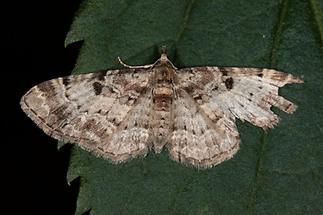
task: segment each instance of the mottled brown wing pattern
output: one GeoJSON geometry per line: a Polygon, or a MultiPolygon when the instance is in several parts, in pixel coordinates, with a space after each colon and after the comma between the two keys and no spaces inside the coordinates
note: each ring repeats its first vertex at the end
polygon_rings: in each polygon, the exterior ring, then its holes
{"type": "Polygon", "coordinates": [[[174,101],[174,118],[173,131],[170,137],[168,148],[172,159],[185,164],[190,164],[200,168],[205,168],[213,166],[222,162],[230,158],[238,151],[240,139],[235,123],[231,120],[225,117],[222,111],[214,112],[215,117],[211,116],[204,112],[201,108],[184,89],[178,89],[176,98],[174,101]]]}
{"type": "Polygon", "coordinates": [[[187,90],[208,116],[217,113],[219,109],[224,112],[225,116],[232,120],[238,118],[243,121],[246,120],[254,125],[264,129],[271,128],[278,123],[279,119],[270,109],[272,105],[288,113],[293,113],[297,106],[283,97],[278,95],[278,88],[290,83],[303,83],[303,81],[289,74],[271,69],[248,68],[226,67],[197,67],[178,70],[178,79],[179,86],[187,90]]]}
{"type": "Polygon", "coordinates": [[[102,72],[68,76],[44,82],[32,88],[21,99],[22,108],[30,118],[49,135],[59,140],[75,143],[99,156],[110,159],[116,163],[121,162],[140,155],[144,155],[152,148],[156,153],[160,153],[165,145],[169,149],[171,158],[184,164],[189,164],[199,168],[209,168],[231,158],[239,149],[240,138],[235,122],[236,118],[247,121],[266,130],[279,122],[278,116],[271,111],[270,107],[275,106],[288,113],[295,111],[297,105],[278,95],[279,88],[289,83],[302,83],[303,81],[289,74],[270,69],[226,67],[198,67],[179,69],[175,68],[164,51],[161,56],[154,64],[139,66],[128,66],[119,59],[120,63],[127,68],[120,70],[108,70],[102,72]]]}
{"type": "Polygon", "coordinates": [[[171,136],[168,147],[172,158],[180,162],[187,163],[203,168],[211,167],[223,161],[231,158],[239,149],[240,138],[235,123],[235,119],[245,120],[255,125],[264,129],[270,128],[277,124],[280,119],[270,109],[271,106],[275,106],[288,113],[295,111],[296,107],[293,103],[278,95],[278,89],[288,83],[303,83],[301,80],[289,74],[270,69],[246,68],[224,67],[197,67],[193,68],[186,68],[178,70],[175,82],[175,88],[178,97],[175,101],[174,120],[174,130],[171,136]]]}
{"type": "Polygon", "coordinates": [[[145,97],[149,91],[149,79],[151,74],[143,69],[125,69],[123,70],[111,70],[94,73],[67,76],[63,78],[59,78],[44,82],[32,88],[22,97],[21,102],[22,108],[31,119],[49,135],[59,140],[76,143],[83,148],[93,152],[97,155],[109,158],[113,161],[122,161],[138,155],[147,153],[149,145],[149,134],[147,117],[149,114],[149,96],[145,97]]]}

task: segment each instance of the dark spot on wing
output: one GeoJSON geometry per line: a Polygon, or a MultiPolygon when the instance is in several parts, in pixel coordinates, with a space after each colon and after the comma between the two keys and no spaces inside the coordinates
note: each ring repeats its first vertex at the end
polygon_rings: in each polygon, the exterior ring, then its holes
{"type": "Polygon", "coordinates": [[[214,91],[218,90],[218,86],[214,86],[212,89],[212,91],[214,91]]]}
{"type": "Polygon", "coordinates": [[[263,77],[263,73],[260,73],[256,75],[259,77],[263,77]]]}
{"type": "Polygon", "coordinates": [[[292,103],[288,104],[284,109],[286,111],[290,110],[289,109],[292,105],[292,103]]]}
{"type": "Polygon", "coordinates": [[[98,82],[94,82],[93,85],[92,85],[95,92],[95,95],[97,95],[101,94],[103,86],[102,84],[98,82]]]}
{"type": "Polygon", "coordinates": [[[196,102],[203,101],[202,96],[200,95],[196,95],[198,96],[193,97],[196,102]]]}
{"type": "Polygon", "coordinates": [[[227,76],[228,72],[228,70],[226,68],[222,67],[218,67],[223,76],[227,76]]]}
{"type": "Polygon", "coordinates": [[[67,77],[63,77],[62,80],[64,86],[68,86],[70,82],[70,80],[68,76],[67,77]]]}
{"type": "Polygon", "coordinates": [[[193,86],[191,85],[190,85],[184,89],[188,92],[187,93],[191,94],[194,90],[193,86]]]}
{"type": "Polygon", "coordinates": [[[225,85],[228,90],[232,89],[233,87],[233,80],[231,76],[229,79],[228,77],[225,81],[225,85]]]}
{"type": "Polygon", "coordinates": [[[249,93],[250,96],[253,96],[253,93],[249,93]]]}

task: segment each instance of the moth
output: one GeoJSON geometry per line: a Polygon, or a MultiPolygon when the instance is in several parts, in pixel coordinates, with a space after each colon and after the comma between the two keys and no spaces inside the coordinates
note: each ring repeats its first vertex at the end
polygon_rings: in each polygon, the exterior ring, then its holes
{"type": "Polygon", "coordinates": [[[116,163],[123,162],[140,155],[145,155],[151,150],[160,153],[164,147],[168,150],[171,158],[181,163],[192,165],[198,168],[209,168],[231,158],[239,149],[240,137],[235,123],[236,119],[247,121],[256,126],[266,129],[271,128],[279,122],[279,117],[269,109],[274,106],[288,113],[293,113],[296,109],[296,105],[284,98],[278,95],[279,88],[289,83],[303,83],[302,80],[292,75],[271,69],[205,66],[177,69],[168,58],[164,50],[159,58],[154,64],[139,66],[130,66],[119,60],[124,69],[109,70],[92,73],[66,76],[44,82],[30,89],[22,98],[20,103],[23,111],[48,135],[58,140],[74,143],[98,156],[108,159],[116,163]]]}

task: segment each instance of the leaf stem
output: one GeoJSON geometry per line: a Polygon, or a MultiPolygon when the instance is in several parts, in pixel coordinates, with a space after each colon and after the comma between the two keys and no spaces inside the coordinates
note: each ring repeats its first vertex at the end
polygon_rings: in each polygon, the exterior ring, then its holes
{"type": "Polygon", "coordinates": [[[323,47],[323,9],[319,9],[321,8],[320,2],[319,2],[316,0],[309,0],[309,2],[312,12],[313,15],[316,23],[317,24],[318,32],[320,36],[320,41],[322,49],[323,47]]]}
{"type": "Polygon", "coordinates": [[[181,27],[176,36],[175,43],[179,43],[178,42],[181,38],[187,26],[190,14],[191,14],[192,9],[195,2],[195,0],[191,0],[188,4],[186,8],[186,9],[183,20],[181,27]]]}

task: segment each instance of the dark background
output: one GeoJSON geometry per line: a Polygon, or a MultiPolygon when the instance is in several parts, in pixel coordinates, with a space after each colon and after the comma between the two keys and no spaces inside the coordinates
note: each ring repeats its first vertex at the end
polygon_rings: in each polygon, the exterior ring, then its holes
{"type": "Polygon", "coordinates": [[[64,147],[58,152],[56,141],[43,133],[20,109],[19,102],[22,95],[35,85],[46,80],[70,74],[72,70],[80,47],[80,43],[64,48],[64,40],[81,0],[29,1],[14,2],[2,8],[5,12],[5,35],[2,46],[2,52],[5,56],[3,64],[8,66],[1,74],[2,115],[2,148],[1,152],[2,164],[1,179],[5,181],[2,183],[2,200],[1,214],[74,214],[77,195],[78,180],[74,181],[70,187],[66,181],[66,176],[70,146],[64,147]]]}

